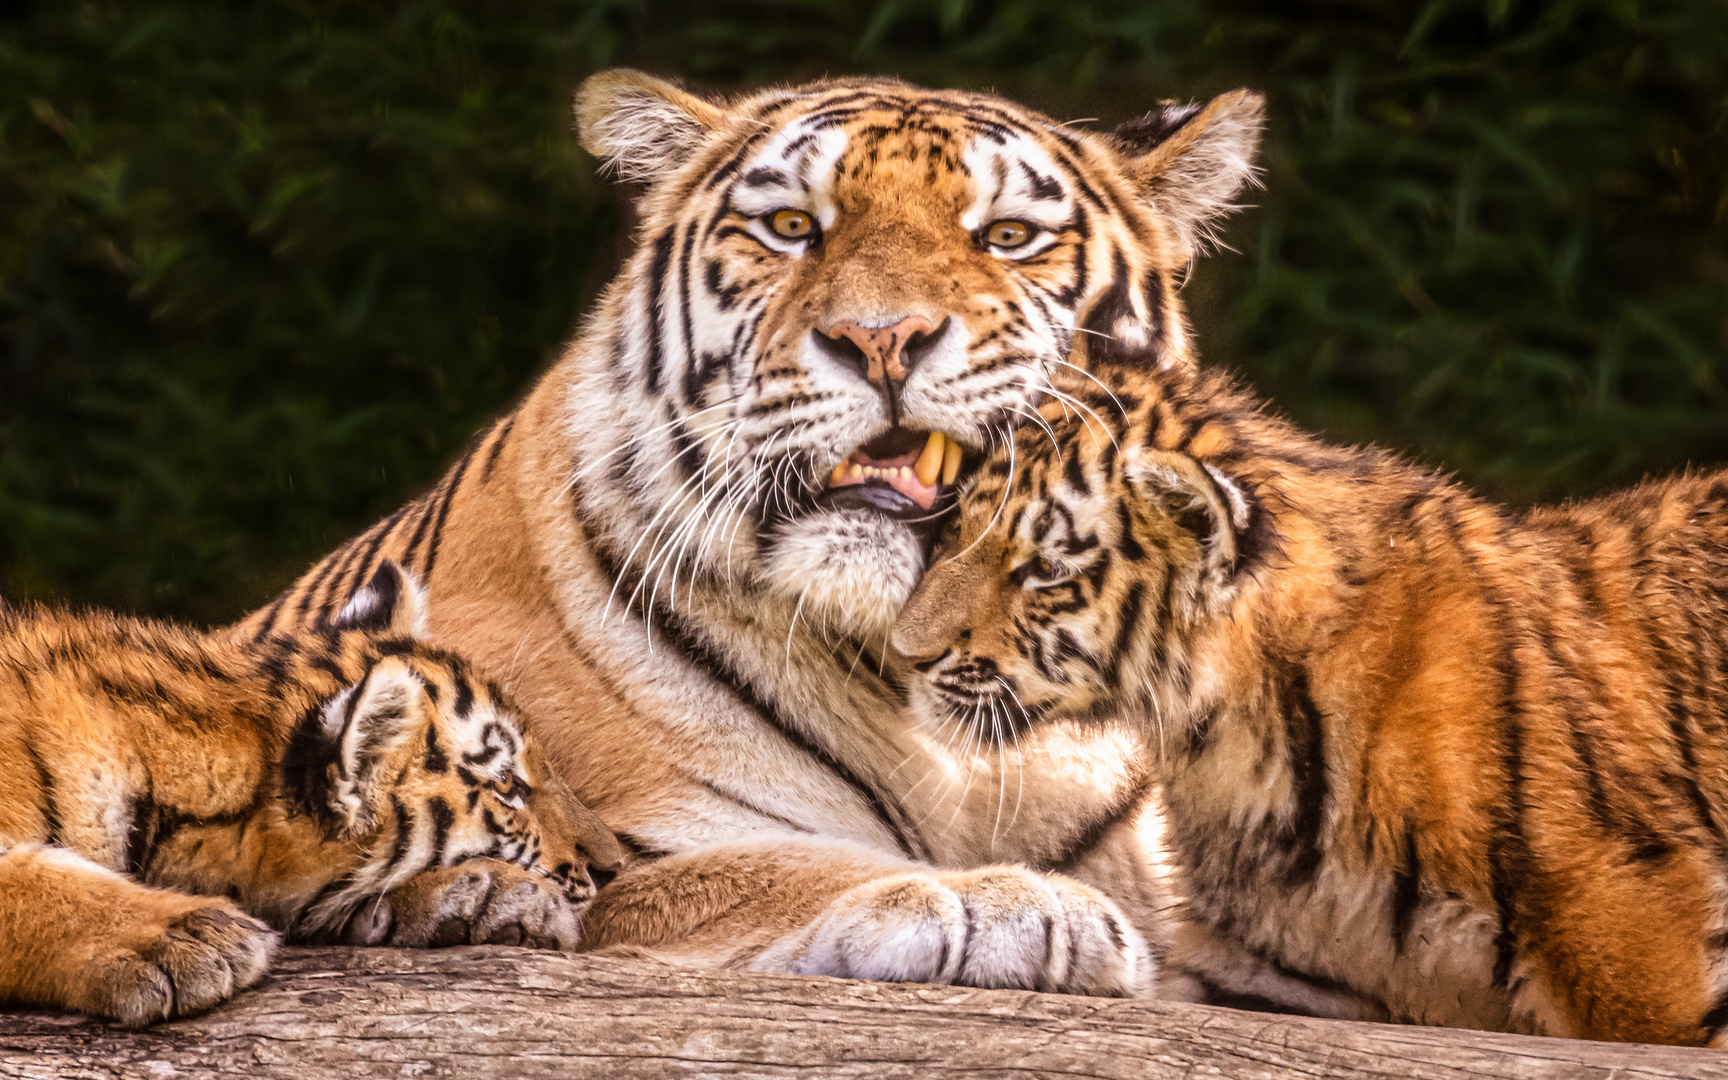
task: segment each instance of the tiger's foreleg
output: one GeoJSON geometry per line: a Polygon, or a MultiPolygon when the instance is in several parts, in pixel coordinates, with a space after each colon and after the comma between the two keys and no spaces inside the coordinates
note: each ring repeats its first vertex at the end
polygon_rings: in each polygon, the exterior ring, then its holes
{"type": "Polygon", "coordinates": [[[1113,995],[1145,994],[1155,980],[1155,964],[1144,940],[1113,902],[1095,890],[1060,876],[1038,874],[1013,865],[947,872],[843,843],[791,839],[722,845],[674,855],[627,870],[598,897],[583,926],[584,949],[625,949],[683,964],[793,973],[1113,995]]]}
{"type": "Polygon", "coordinates": [[[147,887],[62,847],[22,843],[0,852],[0,1000],[97,1014],[133,1027],[203,1011],[259,981],[267,970],[278,936],[230,902],[147,887]]]}
{"type": "Polygon", "coordinates": [[[411,948],[434,948],[470,944],[496,944],[568,950],[578,947],[580,908],[567,900],[558,881],[493,858],[475,858],[450,866],[423,871],[384,896],[359,908],[345,929],[344,940],[353,945],[386,945],[411,948]]]}

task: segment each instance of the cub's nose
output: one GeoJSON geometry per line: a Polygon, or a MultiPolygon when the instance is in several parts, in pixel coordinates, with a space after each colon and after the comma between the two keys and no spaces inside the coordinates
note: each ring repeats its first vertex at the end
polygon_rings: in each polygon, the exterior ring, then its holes
{"type": "Polygon", "coordinates": [[[913,315],[882,327],[868,327],[854,321],[842,321],[814,334],[815,342],[830,355],[852,367],[882,394],[892,425],[899,425],[900,398],[903,385],[913,369],[928,356],[948,326],[946,317],[940,325],[934,325],[925,316],[913,315]]]}

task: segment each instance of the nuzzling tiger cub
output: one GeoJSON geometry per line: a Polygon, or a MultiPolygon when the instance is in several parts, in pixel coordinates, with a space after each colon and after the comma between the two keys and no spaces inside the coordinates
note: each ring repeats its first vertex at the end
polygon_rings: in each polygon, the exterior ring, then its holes
{"type": "Polygon", "coordinates": [[[1182,368],[1103,378],[1110,391],[1072,387],[1083,409],[1051,405],[988,465],[963,502],[959,528],[900,616],[893,641],[926,677],[918,695],[928,715],[963,726],[996,716],[1023,730],[1057,717],[1126,717],[1154,742],[1184,917],[1172,961],[1220,988],[1323,1014],[1591,1038],[1679,1043],[1721,1040],[1728,1000],[1728,473],[1689,475],[1558,509],[1510,513],[1380,451],[1333,448],[1274,418],[1221,375],[1182,368]]]}
{"type": "Polygon", "coordinates": [[[621,856],[614,838],[545,767],[507,701],[457,657],[420,643],[409,632],[423,619],[419,589],[388,562],[327,629],[255,642],[107,615],[0,608],[0,1000],[95,1013],[135,1026],[206,1009],[262,977],[278,938],[259,918],[296,940],[430,944],[454,938],[574,947],[580,910],[595,891],[587,867],[614,870],[621,856]]]}

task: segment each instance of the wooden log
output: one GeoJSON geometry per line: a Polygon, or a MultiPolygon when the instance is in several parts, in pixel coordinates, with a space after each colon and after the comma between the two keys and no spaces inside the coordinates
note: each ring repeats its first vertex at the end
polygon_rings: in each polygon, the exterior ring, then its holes
{"type": "Polygon", "coordinates": [[[267,983],[203,1017],[134,1032],[72,1015],[0,1013],[0,1077],[144,1078],[246,1076],[307,1080],[420,1077],[951,1077],[1163,1078],[1167,1077],[1606,1078],[1728,1078],[1728,1053],[1316,1020],[1195,1006],[1014,992],[677,969],[643,961],[496,948],[466,948],[422,952],[323,948],[285,950],[267,983]]]}

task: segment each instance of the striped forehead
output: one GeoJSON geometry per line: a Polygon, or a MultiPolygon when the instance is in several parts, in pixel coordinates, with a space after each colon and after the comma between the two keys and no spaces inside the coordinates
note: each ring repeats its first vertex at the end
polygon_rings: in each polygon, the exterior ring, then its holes
{"type": "Polygon", "coordinates": [[[1015,217],[1054,227],[1069,218],[1073,202],[1065,174],[1024,121],[995,109],[938,99],[880,99],[867,102],[845,100],[820,107],[789,121],[767,137],[740,170],[730,198],[735,210],[753,217],[790,204],[811,210],[825,229],[833,225],[849,179],[868,185],[883,168],[916,163],[920,184],[925,190],[951,176],[965,202],[960,224],[970,232],[991,220],[1015,217]]]}

